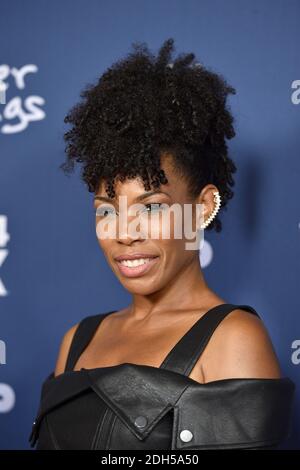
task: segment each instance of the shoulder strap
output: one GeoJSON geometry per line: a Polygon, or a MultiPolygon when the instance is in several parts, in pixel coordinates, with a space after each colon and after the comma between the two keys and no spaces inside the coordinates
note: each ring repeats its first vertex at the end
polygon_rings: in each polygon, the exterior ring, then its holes
{"type": "Polygon", "coordinates": [[[175,371],[188,377],[199,358],[213,333],[221,321],[234,309],[244,309],[258,316],[259,316],[253,307],[246,305],[222,304],[214,307],[204,314],[180,340],[168,354],[159,368],[175,371]]]}
{"type": "Polygon", "coordinates": [[[79,324],[77,328],[73,337],[67,358],[65,369],[65,371],[72,371],[76,363],[80,356],[91,340],[97,329],[104,317],[111,313],[112,313],[116,310],[101,314],[99,314],[88,316],[82,319],[79,324]]]}
{"type": "MultiPolygon", "coordinates": [[[[160,368],[174,371],[184,375],[188,376],[197,362],[214,331],[222,320],[234,309],[243,309],[259,316],[253,307],[247,305],[221,304],[211,309],[202,316],[179,341],[168,354],[160,366],[160,368]]],[[[78,359],[91,340],[97,329],[104,317],[117,310],[113,310],[106,313],[88,316],[81,320],[77,328],[73,337],[66,362],[65,371],[72,371],[78,359]]]]}

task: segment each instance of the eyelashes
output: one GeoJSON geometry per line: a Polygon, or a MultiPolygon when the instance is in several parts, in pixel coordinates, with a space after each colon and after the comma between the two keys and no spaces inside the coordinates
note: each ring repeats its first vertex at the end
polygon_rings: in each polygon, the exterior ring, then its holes
{"type": "Polygon", "coordinates": [[[150,207],[151,211],[147,211],[143,210],[142,212],[153,212],[158,211],[162,209],[163,203],[148,203],[150,204],[145,204],[145,208],[150,207]]]}
{"type": "MultiPolygon", "coordinates": [[[[164,208],[165,204],[166,203],[149,203],[144,205],[144,208],[140,211],[143,213],[152,213],[160,211],[164,208]],[[146,210],[149,208],[151,210],[146,210]]],[[[109,215],[109,210],[111,215],[113,212],[116,216],[118,214],[114,207],[102,206],[100,206],[95,209],[96,216],[101,217],[107,217],[107,212],[109,215]]]]}
{"type": "Polygon", "coordinates": [[[105,214],[110,210],[114,211],[114,209],[106,207],[100,206],[96,208],[95,211],[96,216],[100,217],[104,217],[108,216],[105,214]]]}

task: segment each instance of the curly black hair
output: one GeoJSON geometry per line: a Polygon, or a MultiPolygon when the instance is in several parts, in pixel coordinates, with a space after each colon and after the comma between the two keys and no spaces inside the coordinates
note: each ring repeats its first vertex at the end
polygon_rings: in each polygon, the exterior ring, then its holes
{"type": "MultiPolygon", "coordinates": [[[[75,162],[81,163],[81,178],[88,187],[89,192],[96,192],[104,178],[106,191],[110,198],[115,197],[114,184],[116,178],[123,181],[127,178],[141,176],[146,191],[168,182],[164,172],[160,166],[162,155],[166,152],[172,155],[176,167],[187,178],[190,196],[195,198],[206,184],[214,184],[219,190],[221,197],[221,208],[225,207],[234,194],[230,187],[235,185],[232,175],[237,169],[229,155],[225,138],[229,139],[235,136],[233,125],[233,117],[226,102],[227,95],[236,93],[235,89],[228,85],[223,76],[205,68],[202,63],[196,62],[194,53],[180,54],[172,61],[174,38],[168,38],[160,48],[157,57],[152,54],[144,42],[132,42],[133,50],[126,57],[115,62],[102,75],[96,84],[87,84],[80,94],[82,100],[72,108],[63,121],[72,125],[71,129],[64,133],[64,140],[67,144],[65,150],[68,159],[59,167],[67,174],[73,170],[75,162]]],[[[215,229],[217,233],[223,229],[218,214],[206,229],[215,229]]]]}

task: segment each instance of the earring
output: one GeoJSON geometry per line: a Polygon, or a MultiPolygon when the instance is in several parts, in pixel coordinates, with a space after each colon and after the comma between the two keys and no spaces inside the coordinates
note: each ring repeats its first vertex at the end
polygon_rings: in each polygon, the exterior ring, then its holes
{"type": "Polygon", "coordinates": [[[221,197],[218,191],[213,192],[214,196],[215,207],[213,211],[206,221],[200,226],[201,229],[205,229],[212,221],[215,217],[219,210],[221,205],[221,197]]]}

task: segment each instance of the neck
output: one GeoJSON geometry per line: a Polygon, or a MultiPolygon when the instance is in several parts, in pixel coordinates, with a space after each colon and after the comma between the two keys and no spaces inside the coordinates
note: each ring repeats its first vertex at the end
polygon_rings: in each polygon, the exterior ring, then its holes
{"type": "Polygon", "coordinates": [[[211,291],[206,282],[202,271],[198,254],[190,263],[181,269],[166,286],[152,294],[148,295],[142,295],[134,294],[131,306],[129,307],[130,313],[138,319],[144,318],[150,315],[155,315],[165,311],[188,310],[199,308],[203,305],[205,305],[211,301],[215,301],[219,298],[211,291]]]}

